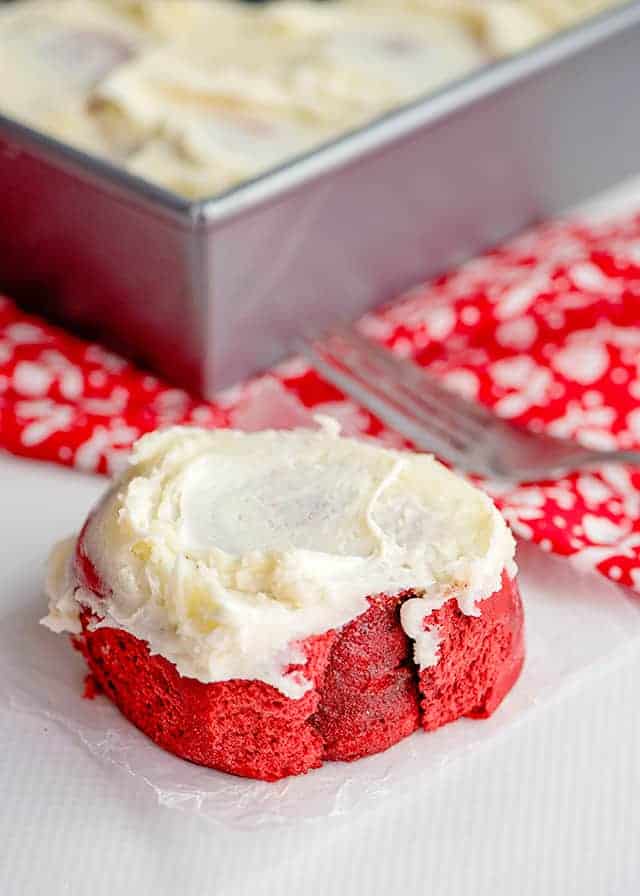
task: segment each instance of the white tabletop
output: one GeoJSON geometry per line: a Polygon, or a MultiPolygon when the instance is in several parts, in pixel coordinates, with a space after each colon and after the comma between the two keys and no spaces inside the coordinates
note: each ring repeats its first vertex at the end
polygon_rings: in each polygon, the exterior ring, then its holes
{"type": "MultiPolygon", "coordinates": [[[[482,749],[473,749],[416,787],[403,787],[342,816],[248,831],[234,830],[192,815],[158,805],[149,786],[113,765],[96,760],[74,734],[41,716],[25,714],[0,702],[0,895],[5,896],[113,896],[124,892],[144,896],[231,896],[254,893],[265,896],[303,893],[307,896],[408,893],[450,896],[636,896],[640,891],[640,717],[637,694],[640,677],[640,647],[637,640],[618,659],[577,678],[574,686],[482,749]]],[[[23,605],[40,599],[44,559],[52,542],[77,528],[104,483],[66,470],[0,455],[0,577],[0,625],[23,605]]],[[[592,211],[627,207],[630,195],[640,198],[640,181],[633,190],[623,187],[592,211]]],[[[527,591],[535,591],[535,577],[529,577],[527,591]]],[[[602,586],[594,575],[593,592],[602,586]]]]}

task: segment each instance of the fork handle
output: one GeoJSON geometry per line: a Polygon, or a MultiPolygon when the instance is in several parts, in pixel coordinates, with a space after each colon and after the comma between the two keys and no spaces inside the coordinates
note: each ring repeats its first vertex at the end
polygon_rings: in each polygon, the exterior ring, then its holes
{"type": "Polygon", "coordinates": [[[597,465],[613,463],[624,463],[626,464],[640,466],[640,450],[612,450],[610,451],[601,451],[587,452],[586,462],[592,462],[597,465]]]}
{"type": "Polygon", "coordinates": [[[621,463],[626,463],[632,465],[640,465],[640,450],[616,450],[606,453],[606,462],[621,463]]]}
{"type": "Polygon", "coordinates": [[[640,450],[622,450],[600,451],[586,449],[582,450],[577,449],[575,453],[567,456],[553,464],[544,461],[540,465],[534,464],[517,471],[517,476],[520,481],[543,479],[600,466],[606,464],[625,463],[631,465],[640,466],[640,450]]]}
{"type": "Polygon", "coordinates": [[[618,450],[602,451],[585,449],[584,451],[577,451],[573,459],[570,455],[567,459],[568,464],[578,463],[574,469],[581,468],[586,464],[593,465],[599,465],[613,463],[626,463],[632,465],[640,465],[640,450],[618,450]]]}

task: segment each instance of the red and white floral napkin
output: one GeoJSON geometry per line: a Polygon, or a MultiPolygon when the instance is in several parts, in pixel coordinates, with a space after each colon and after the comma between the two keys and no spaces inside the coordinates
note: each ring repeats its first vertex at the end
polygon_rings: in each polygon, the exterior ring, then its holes
{"type": "MultiPolygon", "coordinates": [[[[437,280],[418,286],[385,310],[362,321],[368,335],[439,373],[449,386],[492,407],[499,414],[533,429],[578,440],[591,447],[640,447],[640,214],[602,223],[556,222],[539,228],[437,280]]],[[[402,439],[326,382],[298,358],[220,396],[218,403],[201,402],[145,373],[96,344],[87,343],[19,310],[10,299],[0,299],[0,446],[14,453],[102,473],[115,471],[134,439],[160,426],[179,423],[256,429],[309,423],[311,410],[336,417],[347,434],[373,434],[391,445],[403,445],[402,439]]],[[[581,473],[553,481],[508,485],[484,482],[518,535],[640,591],[640,469],[613,466],[596,472],[581,473]]]]}

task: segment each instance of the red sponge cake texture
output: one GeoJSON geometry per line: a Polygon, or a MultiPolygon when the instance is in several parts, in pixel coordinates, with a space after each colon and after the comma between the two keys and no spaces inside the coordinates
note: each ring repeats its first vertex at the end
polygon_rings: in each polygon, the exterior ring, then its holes
{"type": "MultiPolygon", "coordinates": [[[[180,675],[173,663],[158,655],[150,655],[147,644],[124,631],[106,627],[91,630],[92,617],[88,610],[82,617],[83,633],[74,640],[86,659],[95,682],[130,721],[164,749],[187,760],[237,775],[270,781],[307,772],[328,760],[354,760],[386,749],[420,727],[430,731],[463,716],[486,717],[495,710],[518,677],[524,658],[523,611],[516,583],[503,575],[502,589],[480,603],[481,615],[469,617],[460,612],[454,596],[425,620],[425,626],[436,626],[441,639],[438,664],[420,672],[413,661],[413,644],[400,625],[400,609],[403,601],[416,595],[409,591],[397,596],[380,595],[370,598],[368,610],[339,630],[306,639],[302,644],[307,663],[300,667],[311,686],[300,700],[289,699],[271,685],[258,681],[233,680],[206,684],[180,675]]],[[[99,583],[85,556],[78,555],[78,568],[88,587],[97,592],[99,583]]]]}

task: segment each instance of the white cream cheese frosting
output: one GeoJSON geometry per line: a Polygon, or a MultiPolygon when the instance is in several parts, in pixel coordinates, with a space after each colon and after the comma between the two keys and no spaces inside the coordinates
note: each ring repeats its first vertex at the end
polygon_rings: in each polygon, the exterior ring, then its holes
{"type": "Polygon", "coordinates": [[[514,576],[514,542],[508,527],[488,497],[427,455],[387,450],[373,443],[339,437],[335,428],[325,425],[322,430],[266,431],[257,433],[177,427],[143,437],[134,447],[127,470],[113,484],[91,516],[83,535],[83,549],[104,586],[101,597],[86,589],[77,579],[74,562],[75,538],[63,543],[52,552],[48,576],[49,614],[43,621],[51,630],[78,632],[80,607],[88,607],[103,619],[97,625],[121,628],[148,642],[151,650],[174,662],[181,674],[205,682],[234,679],[261,679],[290,697],[299,698],[310,686],[300,672],[287,673],[287,666],[305,661],[297,641],[343,626],[367,609],[369,595],[415,591],[401,609],[401,624],[415,643],[415,661],[424,668],[438,660],[438,632],[424,630],[424,619],[455,594],[463,613],[479,615],[478,602],[500,589],[503,570],[514,576]]]}

